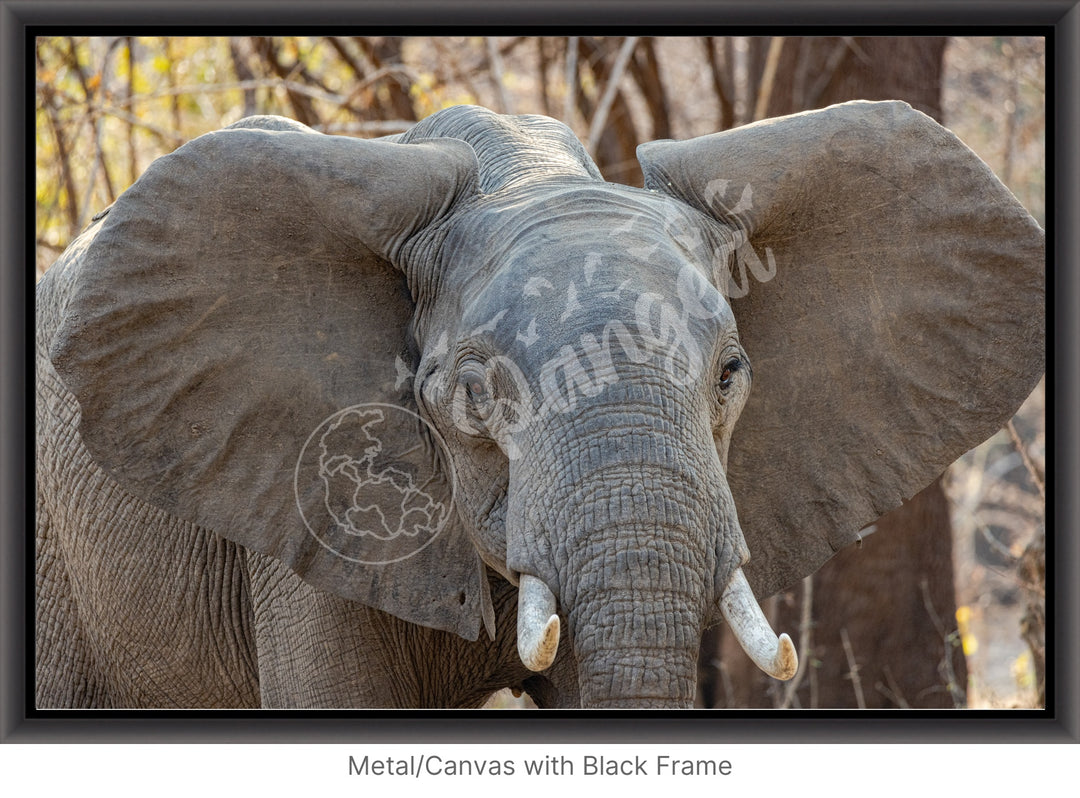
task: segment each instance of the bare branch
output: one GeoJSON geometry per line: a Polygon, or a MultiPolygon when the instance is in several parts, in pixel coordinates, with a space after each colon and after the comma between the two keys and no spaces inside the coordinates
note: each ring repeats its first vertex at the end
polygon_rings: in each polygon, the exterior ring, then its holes
{"type": "Polygon", "coordinates": [[[640,37],[626,37],[617,55],[603,95],[599,102],[590,124],[590,128],[587,143],[587,151],[591,154],[595,154],[596,147],[602,134],[621,79],[631,55],[640,37]]]}
{"type": "Polygon", "coordinates": [[[878,683],[874,686],[879,692],[902,709],[906,709],[910,708],[910,704],[906,699],[901,688],[897,683],[889,665],[884,665],[883,670],[885,677],[888,682],[888,686],[878,683]]]}
{"type": "MultiPolygon", "coordinates": [[[[125,89],[125,97],[129,100],[129,104],[133,114],[135,107],[135,91],[134,87],[136,64],[135,54],[136,42],[135,37],[129,36],[126,40],[127,72],[127,81],[125,89]]],[[[129,184],[134,183],[139,174],[138,162],[134,136],[134,126],[128,124],[126,132],[126,140],[128,155],[129,184]]]]}
{"type": "Polygon", "coordinates": [[[548,39],[544,37],[535,37],[536,47],[538,79],[539,90],[542,109],[544,114],[548,116],[552,116],[552,111],[551,102],[548,90],[547,78],[549,63],[549,59],[547,49],[548,39]]]}
{"type": "Polygon", "coordinates": [[[668,105],[667,93],[662,79],[654,41],[651,37],[646,37],[641,40],[636,52],[629,62],[630,73],[639,87],[648,109],[652,122],[652,139],[671,138],[670,119],[671,115],[668,105]]]}
{"type": "MultiPolygon", "coordinates": [[[[162,42],[165,56],[166,68],[166,78],[168,85],[172,88],[176,88],[176,77],[174,71],[174,57],[172,51],[172,40],[168,37],[162,37],[162,42]]],[[[170,107],[173,129],[177,131],[181,130],[181,115],[179,97],[174,94],[170,100],[170,107]]]]}
{"type": "Polygon", "coordinates": [[[285,93],[293,110],[296,119],[302,123],[313,127],[319,124],[321,120],[312,103],[309,91],[301,90],[301,85],[291,79],[303,68],[299,61],[290,66],[283,63],[279,56],[277,43],[270,37],[254,37],[253,44],[256,51],[272,72],[282,79],[285,93]]]}
{"type": "MultiPolygon", "coordinates": [[[[51,84],[38,82],[38,92],[41,97],[41,104],[45,111],[51,133],[57,147],[57,159],[61,178],[67,197],[65,208],[68,219],[69,231],[73,237],[78,231],[77,191],[71,169],[71,161],[68,144],[58,118],[56,103],[56,94],[51,84]]],[[[39,72],[43,61],[40,40],[35,49],[39,72]]]]}
{"type": "Polygon", "coordinates": [[[842,645],[846,656],[849,669],[848,675],[851,679],[856,698],[858,708],[865,709],[866,705],[859,674],[859,667],[856,663],[847,631],[846,627],[842,627],[840,630],[842,645]]]}
{"type": "Polygon", "coordinates": [[[947,629],[933,604],[929,588],[929,581],[925,578],[920,581],[920,588],[925,608],[944,644],[944,654],[939,663],[938,669],[944,680],[956,707],[961,708],[967,703],[965,693],[958,684],[952,661],[953,652],[957,639],[957,629],[947,629]]]}
{"type": "Polygon", "coordinates": [[[766,117],[780,58],[784,45],[785,37],[779,36],[771,39],[759,88],[753,116],[754,121],[760,120],[766,117]]]}
{"type": "Polygon", "coordinates": [[[821,73],[807,94],[804,108],[816,108],[819,99],[832,80],[841,63],[849,52],[857,52],[861,54],[861,58],[865,60],[866,56],[855,44],[851,37],[842,37],[832,50],[821,73]]]}
{"type": "Polygon", "coordinates": [[[562,117],[565,124],[570,125],[574,107],[576,103],[579,37],[571,36],[566,39],[566,66],[565,73],[566,93],[562,117]]]}
{"type": "MultiPolygon", "coordinates": [[[[106,192],[107,204],[114,202],[117,195],[109,171],[104,149],[102,122],[100,111],[96,108],[92,98],[95,94],[102,97],[106,96],[108,89],[107,80],[109,58],[124,39],[117,37],[110,42],[103,56],[99,73],[100,79],[97,91],[91,90],[87,93],[88,110],[94,129],[95,158],[87,184],[87,189],[79,213],[79,229],[86,225],[92,204],[93,186],[100,171],[106,192]]],[[[71,45],[71,58],[76,65],[84,88],[89,88],[89,83],[76,55],[74,41],[71,45]]]]}
{"type": "Polygon", "coordinates": [[[779,705],[780,709],[791,707],[796,694],[809,668],[812,647],[813,605],[813,574],[802,579],[802,586],[799,635],[799,661],[797,671],[793,678],[784,685],[783,697],[779,705]]]}
{"type": "Polygon", "coordinates": [[[486,44],[490,78],[495,87],[500,106],[500,113],[513,113],[513,104],[506,90],[503,63],[494,37],[486,37],[486,44]]]}
{"type": "MultiPolygon", "coordinates": [[[[250,52],[250,41],[242,37],[229,37],[228,46],[231,61],[235,75],[241,81],[254,81],[255,75],[251,69],[247,56],[250,52]]],[[[248,117],[257,114],[257,102],[255,88],[247,88],[242,91],[243,103],[243,116],[248,117]]],[[[173,95],[173,103],[177,106],[176,96],[181,93],[175,83],[170,64],[169,75],[169,93],[173,95]]]]}
{"type": "Polygon", "coordinates": [[[138,128],[148,131],[164,141],[168,142],[174,147],[183,144],[185,140],[184,136],[177,132],[145,121],[128,112],[109,106],[99,106],[94,109],[99,115],[111,116],[125,122],[133,128],[138,128]]]}
{"type": "MultiPolygon", "coordinates": [[[[720,117],[718,121],[718,130],[726,130],[734,126],[734,118],[733,83],[731,75],[722,70],[714,46],[712,37],[704,37],[701,41],[709,64],[712,80],[713,89],[717,97],[720,113],[720,117]]],[[[730,43],[722,40],[721,47],[730,48],[730,43]]]]}
{"type": "Polygon", "coordinates": [[[1044,478],[1042,472],[1031,459],[1016,429],[1012,419],[1010,419],[1006,424],[1005,428],[1016,450],[1019,454],[1024,465],[1031,477],[1042,499],[1045,503],[1045,489],[1044,478]]]}

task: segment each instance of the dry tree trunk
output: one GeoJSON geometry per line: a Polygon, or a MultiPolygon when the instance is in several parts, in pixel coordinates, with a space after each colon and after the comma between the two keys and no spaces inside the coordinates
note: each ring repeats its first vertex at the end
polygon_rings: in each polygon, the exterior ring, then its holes
{"type": "MultiPolygon", "coordinates": [[[[300,65],[297,63],[285,64],[282,59],[277,42],[271,37],[254,37],[252,41],[254,51],[267,66],[272,74],[284,81],[289,81],[300,65]]],[[[294,90],[286,84],[285,91],[296,120],[310,127],[317,127],[322,123],[310,98],[294,90]]]]}
{"type": "MultiPolygon", "coordinates": [[[[253,81],[256,77],[249,65],[248,58],[252,50],[248,40],[231,36],[228,43],[231,61],[236,76],[239,82],[253,81]]],[[[246,89],[242,92],[243,100],[243,118],[258,114],[255,89],[246,89]]],[[[170,85],[172,81],[171,57],[170,60],[170,85]]],[[[179,130],[179,124],[177,120],[176,129],[179,130]]]]}
{"type": "MultiPolygon", "coordinates": [[[[381,109],[380,118],[416,121],[418,117],[407,89],[397,79],[388,79],[383,85],[386,91],[385,99],[376,92],[376,97],[381,109]]],[[[404,41],[402,37],[386,37],[369,38],[355,37],[354,42],[359,46],[365,57],[376,71],[384,69],[390,64],[401,62],[401,48],[404,41]]]]}
{"type": "Polygon", "coordinates": [[[730,38],[713,39],[709,36],[700,40],[710,68],[713,87],[719,110],[717,124],[717,131],[730,129],[735,123],[735,100],[733,47],[730,38]],[[720,47],[720,55],[716,52],[716,47],[720,47]]]}
{"type": "Polygon", "coordinates": [[[660,67],[654,43],[650,37],[641,38],[629,65],[629,70],[640,89],[649,111],[652,125],[651,140],[671,138],[671,129],[669,120],[670,112],[667,94],[661,78],[660,67]]]}

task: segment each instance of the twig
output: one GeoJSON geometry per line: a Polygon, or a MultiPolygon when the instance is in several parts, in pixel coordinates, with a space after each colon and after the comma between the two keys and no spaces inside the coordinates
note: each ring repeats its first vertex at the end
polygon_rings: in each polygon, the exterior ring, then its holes
{"type": "Polygon", "coordinates": [[[519,45],[525,42],[531,37],[520,36],[518,37],[514,37],[507,43],[500,47],[498,51],[499,55],[504,57],[509,55],[519,45]]]}
{"type": "MultiPolygon", "coordinates": [[[[482,102],[484,95],[477,86],[473,78],[476,67],[468,65],[462,66],[460,56],[463,48],[450,45],[441,37],[434,37],[431,41],[438,53],[435,72],[444,84],[459,82],[464,85],[467,93],[477,102],[482,102]]],[[[423,85],[419,83],[413,83],[412,90],[423,85]]],[[[430,102],[430,98],[425,93],[425,99],[430,102]]]]}
{"type": "MultiPolygon", "coordinates": [[[[174,86],[149,94],[138,95],[141,100],[150,100],[187,94],[203,94],[220,93],[237,90],[244,91],[260,88],[281,88],[338,106],[346,106],[355,96],[358,91],[385,77],[390,76],[401,82],[401,77],[409,78],[408,71],[400,65],[392,65],[380,69],[367,78],[348,96],[327,92],[282,78],[263,78],[215,84],[174,86]]],[[[96,112],[102,112],[127,120],[136,118],[125,114],[119,109],[131,104],[132,97],[119,98],[112,106],[99,108],[91,103],[90,108],[96,112]]],[[[164,129],[155,127],[146,123],[139,123],[142,127],[164,135],[164,129]]],[[[39,83],[37,88],[42,89],[44,84],[39,83]]],[[[404,124],[410,125],[415,123],[410,121],[404,124]]]]}
{"type": "Polygon", "coordinates": [[[1009,436],[1025,467],[1028,471],[1040,495],[1045,503],[1045,488],[1043,476],[1029,456],[1023,443],[1015,427],[1012,419],[1010,419],[1005,426],[1009,436]]]}
{"type": "Polygon", "coordinates": [[[989,545],[1010,564],[1015,564],[1020,559],[1012,553],[1009,548],[994,537],[986,525],[975,518],[974,521],[976,528],[989,545]]]}
{"type": "Polygon", "coordinates": [[[164,140],[170,141],[175,147],[185,142],[184,137],[175,131],[149,123],[125,111],[109,106],[99,106],[94,109],[97,114],[116,118],[125,122],[132,128],[141,128],[164,140]]]}
{"type": "Polygon", "coordinates": [[[961,707],[965,704],[964,696],[958,685],[952,662],[954,631],[946,629],[933,604],[929,589],[928,579],[924,578],[920,580],[920,590],[922,595],[924,606],[943,642],[944,650],[944,655],[939,665],[939,673],[944,676],[947,687],[956,707],[961,707]]]}
{"type": "Polygon", "coordinates": [[[866,706],[860,678],[858,674],[859,667],[855,661],[852,649],[846,627],[842,627],[840,631],[843,646],[849,669],[849,675],[851,679],[856,698],[858,709],[865,709],[866,706]]]}
{"type": "Polygon", "coordinates": [[[62,253],[66,248],[66,246],[49,241],[41,236],[36,236],[36,246],[40,248],[46,248],[54,252],[58,255],[62,253]]]}
{"type": "Polygon", "coordinates": [[[591,154],[595,154],[597,145],[605,127],[610,110],[618,90],[618,85],[623,75],[630,57],[640,37],[626,37],[617,55],[605,90],[599,102],[590,124],[587,147],[587,151],[591,154]]]}
{"type": "MultiPolygon", "coordinates": [[[[268,77],[224,83],[174,86],[148,94],[139,95],[140,99],[151,100],[174,95],[219,93],[237,90],[243,91],[260,88],[283,88],[288,91],[332,104],[340,105],[348,101],[348,97],[302,84],[284,77],[268,77]]],[[[130,103],[123,97],[116,105],[121,107],[130,103]]],[[[391,71],[405,71],[402,67],[386,68],[391,71]]]]}
{"type": "Polygon", "coordinates": [[[878,683],[874,686],[879,692],[898,706],[903,709],[908,709],[910,706],[903,694],[902,690],[895,680],[890,668],[887,664],[883,666],[884,674],[889,684],[886,686],[878,683]]]}
{"type": "Polygon", "coordinates": [[[403,66],[397,64],[379,68],[370,75],[361,79],[351,93],[343,100],[342,107],[347,107],[368,87],[386,77],[391,77],[406,89],[410,84],[411,78],[403,66]]]}
{"type": "Polygon", "coordinates": [[[944,640],[949,634],[946,630],[936,609],[933,605],[929,590],[928,580],[924,578],[920,580],[920,589],[923,600],[924,606],[936,629],[939,634],[944,640]]]}

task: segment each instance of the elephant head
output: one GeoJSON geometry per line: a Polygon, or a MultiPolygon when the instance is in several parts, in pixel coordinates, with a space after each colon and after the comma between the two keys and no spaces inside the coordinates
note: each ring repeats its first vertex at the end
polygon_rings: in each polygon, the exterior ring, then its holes
{"type": "Polygon", "coordinates": [[[518,649],[527,667],[543,671],[556,657],[561,632],[573,647],[582,702],[588,706],[691,705],[701,631],[725,617],[757,664],[782,679],[796,670],[791,640],[774,635],[754,602],[813,571],[866,525],[929,483],[955,458],[996,431],[1033,388],[1043,369],[1044,233],[981,161],[950,133],[901,102],[845,104],[683,142],[654,142],[639,149],[646,189],[607,184],[570,130],[551,119],[459,107],[439,112],[400,136],[367,141],[323,135],[286,120],[260,116],[197,139],[154,163],[54,268],[74,287],[50,356],[81,407],[81,435],[96,460],[128,491],[182,518],[282,561],[317,587],[467,639],[515,633],[494,627],[486,569],[519,586],[518,649]]]}

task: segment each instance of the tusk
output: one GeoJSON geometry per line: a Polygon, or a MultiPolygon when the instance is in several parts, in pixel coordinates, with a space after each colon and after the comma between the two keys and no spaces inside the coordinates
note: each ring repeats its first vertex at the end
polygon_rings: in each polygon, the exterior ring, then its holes
{"type": "Polygon", "coordinates": [[[521,574],[519,583],[517,638],[519,656],[524,665],[532,671],[543,671],[553,663],[557,652],[560,633],[560,621],[556,611],[556,599],[543,581],[530,575],[521,574]]]}
{"type": "Polygon", "coordinates": [[[724,591],[721,601],[721,612],[745,652],[762,671],[776,679],[787,680],[793,678],[798,666],[798,658],[793,644],[788,634],[781,634],[778,639],[761,610],[741,569],[737,567],[724,591]]]}

